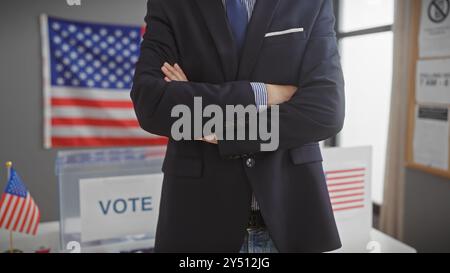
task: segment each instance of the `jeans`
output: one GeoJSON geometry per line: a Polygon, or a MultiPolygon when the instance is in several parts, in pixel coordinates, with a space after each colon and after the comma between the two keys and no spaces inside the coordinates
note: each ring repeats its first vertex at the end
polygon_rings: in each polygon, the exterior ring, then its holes
{"type": "Polygon", "coordinates": [[[241,248],[240,253],[278,253],[278,250],[276,249],[274,244],[270,237],[270,236],[266,228],[248,228],[243,244],[241,248]]]}

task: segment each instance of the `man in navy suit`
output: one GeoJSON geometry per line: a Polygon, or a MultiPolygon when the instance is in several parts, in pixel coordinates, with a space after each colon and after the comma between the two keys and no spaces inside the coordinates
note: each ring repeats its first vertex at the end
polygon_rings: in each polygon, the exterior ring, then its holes
{"type": "Polygon", "coordinates": [[[323,252],[336,249],[341,246],[326,185],[318,142],[335,135],[342,129],[344,118],[344,84],[335,35],[332,0],[148,0],[147,29],[142,44],[131,95],[141,127],[151,133],[170,137],[163,168],[164,178],[155,248],[156,252],[251,252],[248,246],[261,243],[263,251],[298,252],[323,252]],[[279,122],[279,147],[274,151],[261,150],[262,139],[229,140],[205,136],[197,140],[175,141],[171,134],[172,125],[177,121],[170,113],[177,105],[185,105],[194,112],[194,98],[201,98],[204,106],[215,105],[225,109],[227,105],[255,106],[262,112],[277,106],[279,122]]]}

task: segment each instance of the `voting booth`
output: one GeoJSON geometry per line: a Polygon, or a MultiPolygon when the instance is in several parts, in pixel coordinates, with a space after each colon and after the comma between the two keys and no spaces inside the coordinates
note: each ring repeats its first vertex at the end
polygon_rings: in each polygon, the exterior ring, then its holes
{"type": "MultiPolygon", "coordinates": [[[[56,167],[60,191],[60,221],[61,249],[67,249],[78,245],[83,252],[123,252],[141,250],[150,252],[153,246],[158,216],[160,196],[163,176],[161,170],[166,147],[150,147],[143,148],[88,150],[59,152],[56,167]]],[[[371,147],[358,147],[356,148],[328,148],[322,149],[326,179],[332,205],[343,246],[339,252],[364,252],[370,241],[370,233],[372,229],[371,175],[371,147]]]]}
{"type": "MultiPolygon", "coordinates": [[[[60,236],[61,252],[153,252],[163,175],[161,169],[166,147],[147,147],[143,148],[59,151],[56,168],[60,191],[60,236]]],[[[335,252],[360,252],[389,251],[414,252],[385,235],[377,235],[372,228],[371,173],[371,147],[356,147],[354,148],[322,148],[324,169],[332,205],[343,247],[335,252]],[[392,247],[393,242],[400,245],[392,247]]]]}
{"type": "Polygon", "coordinates": [[[59,185],[61,249],[67,249],[73,247],[80,247],[83,252],[123,252],[140,250],[149,252],[153,248],[159,209],[159,202],[163,176],[161,172],[161,168],[165,153],[165,147],[159,147],[68,151],[62,151],[57,154],[56,171],[59,185]]]}

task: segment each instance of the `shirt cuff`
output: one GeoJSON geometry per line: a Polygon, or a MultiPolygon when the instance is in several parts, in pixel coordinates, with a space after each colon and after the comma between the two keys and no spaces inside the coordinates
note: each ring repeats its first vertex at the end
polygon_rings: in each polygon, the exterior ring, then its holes
{"type": "Polygon", "coordinates": [[[268,99],[267,89],[265,84],[263,83],[256,82],[252,82],[250,83],[254,93],[255,99],[255,103],[257,107],[258,111],[263,111],[267,109],[268,99]]]}

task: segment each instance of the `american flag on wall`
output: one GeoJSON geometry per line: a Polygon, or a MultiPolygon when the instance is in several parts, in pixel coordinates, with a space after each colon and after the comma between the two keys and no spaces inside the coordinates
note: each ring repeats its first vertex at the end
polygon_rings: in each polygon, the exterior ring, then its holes
{"type": "Polygon", "coordinates": [[[40,212],[38,207],[34,201],[20,177],[12,167],[10,170],[10,175],[4,192],[2,195],[0,202],[0,228],[23,233],[35,235],[37,232],[40,220],[40,212]]]}
{"type": "Polygon", "coordinates": [[[132,86],[132,79],[139,54],[139,48],[143,31],[142,27],[79,22],[54,18],[42,14],[41,18],[44,82],[44,144],[45,148],[58,147],[129,146],[159,145],[167,142],[166,138],[149,134],[140,128],[134,112],[129,93],[132,86]]]}
{"type": "Polygon", "coordinates": [[[344,169],[332,170],[325,171],[328,189],[330,195],[332,206],[334,212],[356,210],[364,208],[366,195],[365,188],[366,168],[363,167],[359,168],[344,169]]]}

